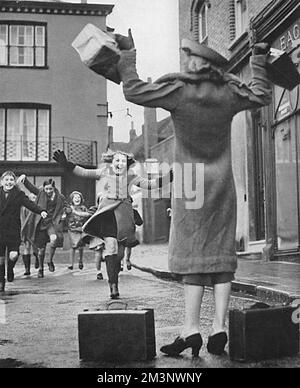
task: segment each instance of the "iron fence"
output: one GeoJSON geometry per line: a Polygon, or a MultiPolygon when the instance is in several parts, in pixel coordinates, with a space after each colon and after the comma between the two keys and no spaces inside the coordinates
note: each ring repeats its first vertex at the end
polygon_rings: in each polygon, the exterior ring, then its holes
{"type": "Polygon", "coordinates": [[[0,139],[0,160],[5,161],[51,161],[54,152],[59,149],[64,151],[68,159],[74,163],[93,166],[96,166],[98,161],[97,150],[97,141],[90,141],[74,139],[66,137],[55,137],[50,140],[26,140],[21,138],[19,139],[8,140],[5,142],[0,139]]]}

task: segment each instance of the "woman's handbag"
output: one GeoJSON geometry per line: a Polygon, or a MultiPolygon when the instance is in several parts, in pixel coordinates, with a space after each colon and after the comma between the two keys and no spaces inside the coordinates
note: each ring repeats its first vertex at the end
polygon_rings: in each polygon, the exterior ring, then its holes
{"type": "Polygon", "coordinates": [[[295,65],[287,53],[283,51],[271,48],[270,53],[267,64],[267,75],[270,81],[277,85],[289,90],[293,89],[300,84],[300,75],[295,65]]]}
{"type": "Polygon", "coordinates": [[[92,24],[89,23],[85,26],[72,43],[72,47],[77,51],[81,59],[81,61],[93,71],[118,84],[121,82],[116,65],[120,57],[120,50],[118,49],[118,45],[114,38],[113,34],[106,33],[92,24]]]}

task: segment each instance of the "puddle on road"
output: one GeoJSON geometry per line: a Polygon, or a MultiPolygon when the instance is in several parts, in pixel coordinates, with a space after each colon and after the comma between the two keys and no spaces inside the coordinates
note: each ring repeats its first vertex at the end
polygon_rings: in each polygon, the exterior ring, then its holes
{"type": "Polygon", "coordinates": [[[75,300],[68,300],[64,301],[59,301],[58,300],[57,305],[66,304],[70,304],[75,302],[75,300]]]}
{"type": "Polygon", "coordinates": [[[17,290],[10,290],[0,294],[0,299],[2,299],[6,297],[19,295],[28,294],[33,294],[31,295],[38,294],[52,294],[67,295],[71,293],[60,289],[48,290],[44,289],[46,290],[38,289],[40,290],[24,289],[19,289],[17,290]]]}
{"type": "Polygon", "coordinates": [[[9,358],[5,358],[7,359],[0,359],[0,369],[3,368],[45,368],[45,366],[43,364],[39,363],[32,364],[26,363],[23,362],[15,359],[9,358]]]}
{"type": "Polygon", "coordinates": [[[2,344],[2,346],[7,344],[11,344],[14,342],[11,340],[7,340],[4,339],[0,340],[0,347],[2,344]]]}

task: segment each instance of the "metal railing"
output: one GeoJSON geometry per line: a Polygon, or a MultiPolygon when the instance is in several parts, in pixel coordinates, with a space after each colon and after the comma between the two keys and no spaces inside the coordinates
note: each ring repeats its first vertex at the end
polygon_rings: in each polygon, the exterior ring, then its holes
{"type": "Polygon", "coordinates": [[[0,160],[3,161],[51,161],[54,151],[59,149],[64,151],[68,159],[72,162],[85,165],[96,166],[98,161],[97,150],[97,141],[90,141],[74,139],[66,137],[55,137],[50,140],[41,140],[37,141],[33,140],[24,140],[21,136],[20,139],[7,140],[6,142],[0,139],[0,160]]]}

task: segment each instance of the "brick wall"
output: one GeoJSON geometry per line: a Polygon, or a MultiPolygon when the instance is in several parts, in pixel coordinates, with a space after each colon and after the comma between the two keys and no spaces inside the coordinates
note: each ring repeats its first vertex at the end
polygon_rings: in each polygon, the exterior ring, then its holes
{"type": "MultiPolygon", "coordinates": [[[[229,21],[230,17],[230,6],[233,0],[210,0],[210,7],[208,10],[207,18],[208,24],[208,39],[207,44],[228,58],[229,58],[231,53],[228,48],[232,41],[230,37],[230,25],[229,21]]],[[[185,38],[194,39],[193,31],[191,31],[191,10],[194,3],[193,0],[179,0],[179,33],[180,39],[185,38]]],[[[273,0],[248,0],[248,8],[249,20],[256,15],[273,0]]]]}
{"type": "MultiPolygon", "coordinates": [[[[248,165],[252,161],[247,159],[253,155],[249,151],[249,147],[251,147],[248,143],[247,134],[252,131],[252,125],[247,113],[243,112],[234,119],[232,126],[232,162],[237,194],[237,201],[238,217],[236,238],[238,242],[243,240],[247,243],[253,225],[252,214],[254,210],[253,199],[248,197],[254,194],[248,191],[248,176],[251,172],[248,165]]],[[[234,24],[230,26],[230,17],[235,16],[232,12],[233,0],[210,0],[210,7],[207,12],[207,26],[208,38],[206,42],[208,45],[229,59],[233,53],[230,48],[235,39],[235,29],[234,24]]],[[[196,0],[179,0],[179,15],[180,39],[186,37],[191,39],[195,39],[196,35],[191,29],[192,22],[191,19],[192,15],[191,10],[196,0]]],[[[248,14],[249,20],[257,15],[273,0],[248,0],[248,14]]],[[[249,69],[247,65],[238,75],[247,82],[249,79],[249,69]]],[[[167,155],[166,151],[161,144],[160,150],[153,150],[157,156],[162,154],[167,155]]],[[[235,47],[235,52],[240,48],[235,47]]]]}

